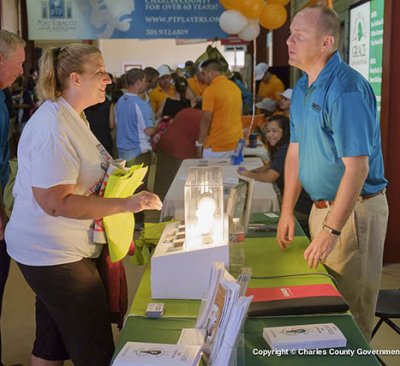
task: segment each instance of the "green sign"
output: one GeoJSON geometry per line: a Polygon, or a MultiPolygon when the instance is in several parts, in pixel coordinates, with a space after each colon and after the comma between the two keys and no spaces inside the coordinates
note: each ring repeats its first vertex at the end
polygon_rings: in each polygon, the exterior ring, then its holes
{"type": "Polygon", "coordinates": [[[371,0],[355,7],[350,10],[350,45],[349,64],[363,75],[370,83],[374,91],[377,98],[378,108],[380,112],[382,71],[383,30],[384,14],[384,0],[371,0]]]}

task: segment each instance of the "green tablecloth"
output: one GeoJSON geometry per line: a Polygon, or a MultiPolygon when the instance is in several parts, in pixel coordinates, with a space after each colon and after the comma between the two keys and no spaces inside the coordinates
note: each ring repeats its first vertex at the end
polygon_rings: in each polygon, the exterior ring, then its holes
{"type": "MultiPolygon", "coordinates": [[[[245,355],[245,365],[297,366],[302,365],[344,366],[348,365],[377,366],[381,365],[374,356],[305,356],[295,355],[262,357],[253,354],[253,349],[270,349],[262,337],[262,331],[264,327],[314,323],[334,323],[342,330],[348,341],[348,349],[370,349],[350,313],[344,314],[331,314],[307,316],[298,316],[255,318],[246,320],[244,329],[245,343],[244,347],[245,355]]],[[[252,267],[254,277],[250,282],[250,287],[266,287],[328,283],[332,283],[322,265],[316,270],[309,270],[302,254],[309,242],[298,225],[296,229],[297,236],[287,250],[281,251],[275,240],[275,233],[264,233],[262,237],[247,237],[245,244],[246,264],[252,267]],[[292,275],[297,273],[298,277],[283,277],[263,278],[266,277],[292,275]]],[[[152,301],[150,283],[150,265],[145,271],[129,312],[129,316],[125,324],[116,350],[116,354],[127,341],[137,341],[159,343],[175,343],[178,339],[182,328],[190,328],[195,326],[195,319],[198,314],[200,302],[196,300],[155,300],[165,303],[165,316],[160,319],[149,319],[144,317],[147,303],[152,301]]],[[[277,224],[277,219],[269,219],[260,214],[252,216],[252,222],[260,222],[270,224],[277,224]]]]}
{"type": "MultiPolygon", "coordinates": [[[[331,283],[330,279],[323,275],[314,275],[319,272],[327,273],[322,265],[316,270],[309,270],[303,257],[303,253],[308,244],[308,239],[305,237],[296,237],[287,250],[281,251],[274,238],[247,238],[245,243],[246,261],[246,265],[252,266],[253,276],[267,276],[293,274],[305,274],[304,276],[283,278],[261,279],[252,279],[250,282],[250,287],[269,287],[285,285],[299,285],[310,284],[331,283]]],[[[146,268],[130,309],[128,314],[139,316],[144,316],[147,305],[151,301],[150,266],[146,268]]],[[[197,317],[200,303],[198,300],[156,300],[156,302],[165,302],[165,317],[197,317]]]]}
{"type": "MultiPolygon", "coordinates": [[[[262,335],[263,328],[268,327],[301,324],[332,322],[336,324],[343,332],[348,341],[347,347],[339,350],[368,350],[369,346],[362,336],[351,315],[332,315],[328,316],[310,316],[282,317],[255,319],[248,319],[245,324],[244,333],[245,342],[244,346],[245,360],[245,366],[257,366],[261,365],[274,366],[285,366],[289,365],[302,366],[339,366],[380,366],[375,357],[354,355],[338,356],[294,355],[284,355],[280,357],[274,356],[262,356],[253,354],[253,350],[270,350],[262,335]]],[[[176,343],[179,338],[182,328],[193,328],[195,325],[195,319],[183,318],[173,318],[151,319],[131,316],[127,319],[116,350],[116,355],[125,343],[129,341],[160,343],[176,343]]]]}
{"type": "MultiPolygon", "coordinates": [[[[268,230],[266,231],[262,230],[258,231],[253,230],[249,230],[246,235],[250,238],[263,237],[276,237],[276,226],[277,228],[279,218],[271,218],[267,216],[263,213],[253,213],[251,216],[250,222],[254,224],[264,224],[268,226],[268,230]]],[[[296,220],[295,236],[305,236],[304,232],[299,224],[296,220]]],[[[275,213],[278,215],[280,213],[275,213]]]]}

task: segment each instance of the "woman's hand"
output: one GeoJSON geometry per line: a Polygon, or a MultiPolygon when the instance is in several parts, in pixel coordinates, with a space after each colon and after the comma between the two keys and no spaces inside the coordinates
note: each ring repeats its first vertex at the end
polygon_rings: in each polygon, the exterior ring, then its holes
{"type": "Polygon", "coordinates": [[[140,211],[147,210],[161,210],[162,206],[162,202],[156,194],[147,191],[143,191],[128,198],[127,197],[126,206],[126,211],[135,213],[140,211]]]}
{"type": "Polygon", "coordinates": [[[250,171],[249,171],[244,167],[239,167],[237,170],[237,174],[248,177],[250,177],[250,171]]]}

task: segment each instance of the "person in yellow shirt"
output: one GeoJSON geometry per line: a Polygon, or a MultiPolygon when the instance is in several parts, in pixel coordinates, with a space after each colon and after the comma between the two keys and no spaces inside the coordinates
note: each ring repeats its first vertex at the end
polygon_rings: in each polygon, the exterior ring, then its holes
{"type": "Polygon", "coordinates": [[[195,102],[195,103],[201,101],[201,98],[204,90],[207,86],[203,79],[202,81],[201,73],[198,67],[197,66],[194,76],[191,77],[187,79],[188,83],[187,94],[187,98],[195,102]]]}
{"type": "Polygon", "coordinates": [[[274,74],[269,70],[269,66],[265,63],[259,63],[255,69],[255,75],[256,81],[261,81],[258,87],[257,94],[257,101],[261,100],[264,98],[270,98],[275,100],[279,102],[281,98],[281,94],[285,88],[283,82],[274,74]]]}
{"type": "Polygon", "coordinates": [[[207,159],[218,158],[229,158],[236,146],[239,139],[243,137],[241,120],[242,102],[241,92],[237,85],[224,76],[222,66],[216,59],[210,59],[202,63],[200,70],[203,79],[208,85],[203,92],[202,101],[202,117],[200,123],[200,128],[197,140],[195,144],[197,148],[197,156],[207,159]]]}
{"type": "Polygon", "coordinates": [[[161,103],[168,97],[173,97],[175,94],[175,90],[172,84],[172,77],[171,75],[172,71],[168,65],[161,65],[157,70],[159,73],[158,84],[151,92],[149,96],[152,109],[154,113],[157,113],[161,103]]]}

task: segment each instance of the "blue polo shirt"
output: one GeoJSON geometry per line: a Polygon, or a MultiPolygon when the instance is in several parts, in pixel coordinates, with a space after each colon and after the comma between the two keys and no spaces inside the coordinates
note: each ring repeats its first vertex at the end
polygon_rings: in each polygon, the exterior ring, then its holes
{"type": "Polygon", "coordinates": [[[116,141],[118,150],[119,158],[129,161],[141,154],[151,150],[150,137],[143,132],[147,128],[153,127],[153,113],[149,104],[136,95],[131,93],[126,93],[120,97],[116,105],[116,118],[117,122],[116,141]]]}
{"type": "Polygon", "coordinates": [[[308,76],[305,74],[300,78],[292,93],[290,114],[291,124],[291,142],[299,143],[299,178],[303,186],[313,200],[334,200],[345,169],[342,157],[369,156],[369,172],[361,193],[363,195],[375,193],[384,188],[387,184],[384,174],[383,160],[381,146],[380,129],[376,105],[376,98],[370,85],[365,78],[341,60],[340,56],[337,51],[332,56],[313,84],[308,88],[308,76]]]}
{"type": "Polygon", "coordinates": [[[9,115],[7,107],[5,103],[5,96],[3,90],[0,90],[0,180],[2,189],[3,191],[8,180],[9,174],[9,158],[10,156],[8,140],[9,126],[9,115]]]}

